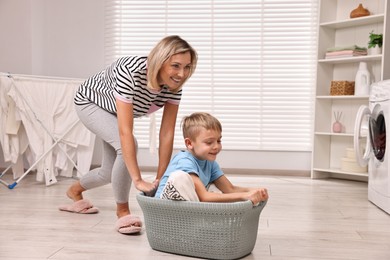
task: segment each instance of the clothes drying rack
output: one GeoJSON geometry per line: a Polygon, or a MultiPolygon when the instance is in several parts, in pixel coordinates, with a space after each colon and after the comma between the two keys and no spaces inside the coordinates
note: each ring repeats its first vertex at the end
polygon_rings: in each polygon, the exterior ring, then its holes
{"type": "MultiPolygon", "coordinates": [[[[15,85],[14,81],[12,81],[12,86],[17,93],[22,99],[24,103],[28,108],[31,112],[34,118],[39,124],[47,135],[49,135],[52,140],[52,145],[37,158],[35,160],[30,166],[17,180],[12,183],[9,183],[1,179],[12,167],[12,162],[0,175],[0,183],[6,186],[10,189],[14,189],[20,181],[24,178],[36,167],[38,163],[48,155],[56,146],[62,151],[69,161],[77,171],[82,172],[79,168],[76,163],[63,147],[58,145],[63,139],[80,121],[79,118],[72,123],[66,129],[59,137],[55,137],[49,130],[44,123],[39,117],[32,107],[23,96],[23,95],[20,91],[15,85]]],[[[48,172],[44,171],[44,176],[46,180],[46,184],[47,186],[51,184],[51,182],[55,183],[57,182],[53,173],[48,172]]],[[[62,79],[60,78],[46,77],[26,75],[18,75],[18,76],[35,78],[62,79]]],[[[10,73],[5,74],[8,78],[14,79],[10,73]]],[[[4,76],[5,73],[0,74],[4,76]]]]}

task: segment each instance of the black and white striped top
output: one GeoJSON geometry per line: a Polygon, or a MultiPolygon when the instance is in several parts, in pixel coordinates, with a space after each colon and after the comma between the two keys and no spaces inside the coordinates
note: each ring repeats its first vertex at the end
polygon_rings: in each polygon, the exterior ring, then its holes
{"type": "Polygon", "coordinates": [[[83,105],[92,102],[109,112],[115,114],[117,113],[116,104],[115,102],[116,98],[128,103],[133,103],[134,117],[137,118],[153,112],[163,107],[166,102],[172,103],[178,105],[180,102],[182,90],[176,93],[172,93],[165,85],[160,91],[151,90],[147,88],[147,57],[139,56],[127,56],[119,59],[102,71],[86,80],[79,88],[75,95],[74,102],[78,105],[83,105]]]}

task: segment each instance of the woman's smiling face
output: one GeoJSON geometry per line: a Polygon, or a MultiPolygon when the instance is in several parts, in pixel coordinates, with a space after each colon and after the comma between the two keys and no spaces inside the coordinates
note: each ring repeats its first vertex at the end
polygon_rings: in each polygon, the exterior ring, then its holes
{"type": "Polygon", "coordinates": [[[185,53],[174,54],[171,58],[164,62],[163,66],[161,68],[158,76],[158,80],[160,85],[167,85],[170,90],[174,90],[182,86],[188,77],[191,67],[191,56],[190,52],[183,52],[185,53]]]}

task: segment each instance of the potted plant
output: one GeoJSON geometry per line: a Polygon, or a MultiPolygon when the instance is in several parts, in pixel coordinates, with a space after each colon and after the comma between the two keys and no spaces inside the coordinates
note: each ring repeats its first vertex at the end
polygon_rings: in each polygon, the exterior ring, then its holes
{"type": "Polygon", "coordinates": [[[370,32],[369,38],[368,47],[371,52],[371,54],[381,54],[381,52],[383,41],[383,34],[376,34],[372,31],[373,32],[370,32]]]}

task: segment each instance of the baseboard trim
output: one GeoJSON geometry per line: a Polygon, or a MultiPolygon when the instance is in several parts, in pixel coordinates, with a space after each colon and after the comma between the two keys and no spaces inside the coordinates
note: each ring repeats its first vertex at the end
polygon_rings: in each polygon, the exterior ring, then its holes
{"type": "MultiPolygon", "coordinates": [[[[286,170],[264,169],[252,169],[230,168],[222,168],[225,174],[230,175],[237,175],[264,176],[275,176],[298,177],[310,177],[310,171],[296,170],[286,170]]],[[[157,172],[157,167],[149,166],[141,166],[140,168],[141,172],[157,172]]],[[[99,165],[92,165],[91,168],[92,169],[99,167],[99,165]]],[[[7,168],[0,168],[0,172],[4,171],[7,168]]]]}
{"type": "MultiPolygon", "coordinates": [[[[276,176],[297,177],[310,177],[310,171],[296,170],[285,170],[263,169],[251,169],[229,168],[222,168],[225,174],[230,175],[238,175],[265,176],[276,176]]],[[[141,172],[155,172],[157,171],[157,167],[147,166],[143,166],[145,167],[140,167],[141,172]]]]}

